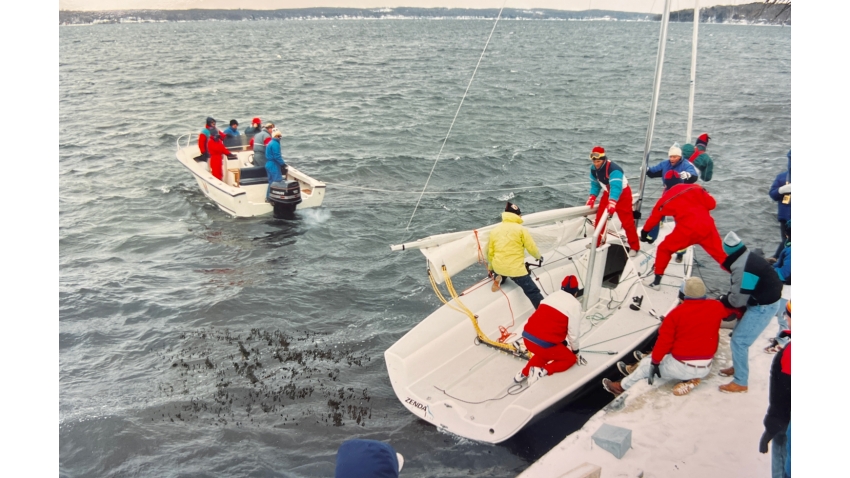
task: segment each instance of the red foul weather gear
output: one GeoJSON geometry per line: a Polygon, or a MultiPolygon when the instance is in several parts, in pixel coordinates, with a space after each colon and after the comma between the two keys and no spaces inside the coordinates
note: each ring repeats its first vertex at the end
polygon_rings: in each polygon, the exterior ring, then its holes
{"type": "Polygon", "coordinates": [[[576,355],[569,349],[561,343],[556,344],[548,348],[544,348],[527,339],[524,339],[525,344],[528,349],[533,355],[522,371],[523,375],[528,376],[530,367],[539,367],[545,369],[549,375],[565,371],[574,365],[577,361],[576,355]]]}
{"type": "MultiPolygon", "coordinates": [[[[623,189],[616,206],[616,213],[626,234],[628,242],[629,248],[636,251],[640,249],[640,243],[634,220],[632,205],[632,193],[630,188],[627,184],[623,189]]],[[[607,210],[609,195],[607,189],[600,198],[595,224],[598,224],[603,214],[607,214],[607,210]]],[[[605,234],[601,234],[596,246],[599,247],[605,234]]]]}
{"type": "Polygon", "coordinates": [[[652,363],[659,364],[668,353],[680,361],[713,359],[718,347],[719,330],[722,319],[727,316],[727,309],[720,301],[713,299],[696,299],[686,298],[682,303],[669,312],[664,319],[658,332],[658,338],[652,352],[652,363]]]}
{"type": "Polygon", "coordinates": [[[717,262],[722,265],[726,257],[715,223],[709,212],[716,207],[716,201],[703,187],[696,184],[680,184],[668,189],[657,202],[643,227],[644,231],[649,232],[659,223],[664,216],[672,216],[675,221],[675,228],[659,245],[656,252],[655,275],[662,275],[674,253],[695,244],[699,245],[717,262]]]}
{"type": "Polygon", "coordinates": [[[220,139],[217,141],[212,138],[206,144],[210,154],[209,163],[212,175],[222,181],[223,173],[223,163],[224,159],[223,155],[230,155],[231,153],[224,145],[220,139]]]}

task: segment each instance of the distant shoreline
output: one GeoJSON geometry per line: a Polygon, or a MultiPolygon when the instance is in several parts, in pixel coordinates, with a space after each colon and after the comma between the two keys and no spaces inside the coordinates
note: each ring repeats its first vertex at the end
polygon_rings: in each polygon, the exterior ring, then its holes
{"type": "MultiPolygon", "coordinates": [[[[400,8],[391,9],[315,8],[267,10],[205,10],[201,9],[183,10],[59,11],[59,26],[81,25],[143,23],[174,23],[208,21],[306,20],[495,20],[499,9],[400,8]]],[[[642,13],[599,10],[573,11],[538,9],[505,9],[502,13],[502,20],[571,21],[608,21],[647,22],[660,21],[661,15],[642,13]]],[[[776,10],[759,3],[730,7],[713,7],[700,10],[701,23],[716,23],[780,25],[790,25],[790,7],[785,15],[776,15],[776,10]]],[[[693,22],[693,10],[671,11],[671,21],[693,22]]]]}

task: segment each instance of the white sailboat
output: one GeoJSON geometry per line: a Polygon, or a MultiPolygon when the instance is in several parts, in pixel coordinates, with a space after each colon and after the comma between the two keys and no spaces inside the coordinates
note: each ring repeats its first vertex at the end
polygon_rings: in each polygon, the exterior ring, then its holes
{"type": "MultiPolygon", "coordinates": [[[[628,258],[625,236],[618,220],[604,217],[596,224],[591,223],[597,208],[581,206],[533,213],[523,217],[524,225],[529,229],[546,262],[529,270],[544,297],[558,289],[565,275],[576,275],[582,288],[581,353],[587,362],[530,384],[513,382],[514,374],[526,364],[527,352],[516,342],[534,308],[519,287],[510,281],[493,293],[486,277],[458,293],[451,280],[454,275],[485,260],[489,233],[496,224],[391,246],[392,251],[419,249],[427,259],[428,278],[444,305],[420,322],[385,352],[388,375],[397,397],[408,410],[442,430],[477,441],[496,443],[506,440],[554,405],[562,405],[589,383],[598,384],[600,375],[653,336],[660,324],[661,316],[675,305],[680,284],[692,273],[693,249],[689,247],[681,263],[670,262],[659,290],[644,288],[642,278],[653,276],[655,246],[673,229],[673,223],[662,223],[655,245],[641,244],[641,252],[634,258],[628,258]],[[592,247],[602,235],[606,242],[597,248],[592,247]]],[[[654,87],[639,192],[634,199],[635,209],[640,211],[657,105],[670,8],[667,0],[662,19],[654,87]]]]}

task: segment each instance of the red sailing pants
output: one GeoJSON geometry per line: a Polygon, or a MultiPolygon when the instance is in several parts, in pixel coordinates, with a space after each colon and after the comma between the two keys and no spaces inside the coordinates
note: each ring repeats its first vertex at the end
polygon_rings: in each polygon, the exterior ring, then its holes
{"type": "MultiPolygon", "coordinates": [[[[640,250],[640,244],[633,215],[632,202],[632,193],[630,187],[626,186],[623,190],[617,203],[615,211],[625,231],[630,249],[635,251],[640,250]]],[[[599,208],[597,212],[595,224],[599,224],[601,218],[606,212],[609,194],[605,190],[599,202],[599,208]]],[[[597,242],[597,247],[599,247],[605,234],[602,234],[597,242]]]]}
{"type": "Polygon", "coordinates": [[[560,342],[552,347],[546,348],[541,347],[529,340],[523,338],[525,344],[527,348],[533,355],[521,372],[528,377],[530,367],[540,367],[545,369],[549,375],[567,370],[576,363],[577,359],[575,354],[560,342]]]}
{"type": "Polygon", "coordinates": [[[673,253],[693,245],[699,245],[716,261],[722,265],[727,256],[722,247],[722,243],[714,223],[698,223],[690,221],[677,222],[673,230],[659,245],[656,252],[655,275],[663,275],[673,253]]]}

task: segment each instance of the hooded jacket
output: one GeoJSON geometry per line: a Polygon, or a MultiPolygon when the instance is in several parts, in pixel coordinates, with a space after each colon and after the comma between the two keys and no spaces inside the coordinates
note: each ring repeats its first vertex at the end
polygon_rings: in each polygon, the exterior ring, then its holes
{"type": "Polygon", "coordinates": [[[787,204],[783,204],[783,200],[786,195],[779,193],[778,189],[783,186],[791,183],[791,163],[790,150],[788,156],[787,170],[777,175],[769,191],[769,196],[778,203],[778,220],[787,220],[791,219],[791,194],[787,193],[788,199],[787,204]]]}
{"type": "Polygon", "coordinates": [[[787,285],[791,285],[791,244],[789,241],[786,246],[782,251],[773,266],[782,281],[787,285]]]}
{"type": "Polygon", "coordinates": [[[285,165],[285,163],[281,153],[280,140],[279,138],[275,138],[269,142],[265,149],[265,156],[267,161],[265,166],[270,184],[271,183],[283,180],[282,169],[285,165]]]}
{"type": "Polygon", "coordinates": [[[207,146],[211,133],[209,126],[205,126],[201,131],[198,138],[198,146],[202,155],[208,152],[207,146]]]}
{"type": "Polygon", "coordinates": [[[580,323],[582,315],[580,302],[571,294],[559,289],[555,291],[542,300],[538,308],[529,318],[524,328],[523,336],[530,334],[535,338],[553,344],[557,344],[567,339],[572,350],[579,350],[580,323]]]}
{"type": "Polygon", "coordinates": [[[716,201],[705,189],[698,185],[692,184],[679,184],[665,191],[653,208],[651,214],[642,229],[648,232],[658,225],[662,218],[666,216],[671,216],[675,218],[677,226],[689,227],[689,225],[700,227],[705,224],[715,224],[709,212],[716,207],[716,201]]]}
{"type": "Polygon", "coordinates": [[[686,159],[692,163],[699,171],[701,179],[706,182],[711,180],[713,172],[713,161],[709,155],[705,151],[705,146],[701,144],[696,147],[688,143],[682,147],[683,159],[686,159]]]}
{"type": "Polygon", "coordinates": [[[722,319],[729,315],[727,310],[720,301],[714,299],[686,297],[684,301],[667,314],[659,328],[657,340],[652,352],[652,362],[658,365],[667,354],[671,354],[676,359],[681,361],[694,360],[705,360],[713,358],[717,350],[719,338],[719,331],[722,319]]]}
{"type": "Polygon", "coordinates": [[[742,248],[729,255],[722,265],[727,270],[731,271],[731,287],[729,293],[720,301],[729,308],[736,308],[746,306],[768,305],[778,301],[781,297],[783,284],[773,267],[763,258],[750,252],[745,246],[740,247],[742,248]]]}
{"type": "Polygon", "coordinates": [[[681,173],[686,172],[690,174],[689,178],[682,180],[687,184],[695,183],[700,175],[692,163],[686,159],[685,161],[684,156],[674,165],[672,165],[669,159],[662,161],[656,165],[647,169],[647,176],[652,178],[661,177],[661,178],[666,177],[668,171],[674,171],[681,176],[681,173]]]}
{"type": "Polygon", "coordinates": [[[487,257],[489,265],[489,269],[502,276],[509,277],[519,277],[528,275],[525,265],[525,249],[538,261],[541,256],[533,239],[528,229],[522,226],[522,218],[514,213],[502,212],[502,222],[491,231],[487,248],[487,257]]]}

